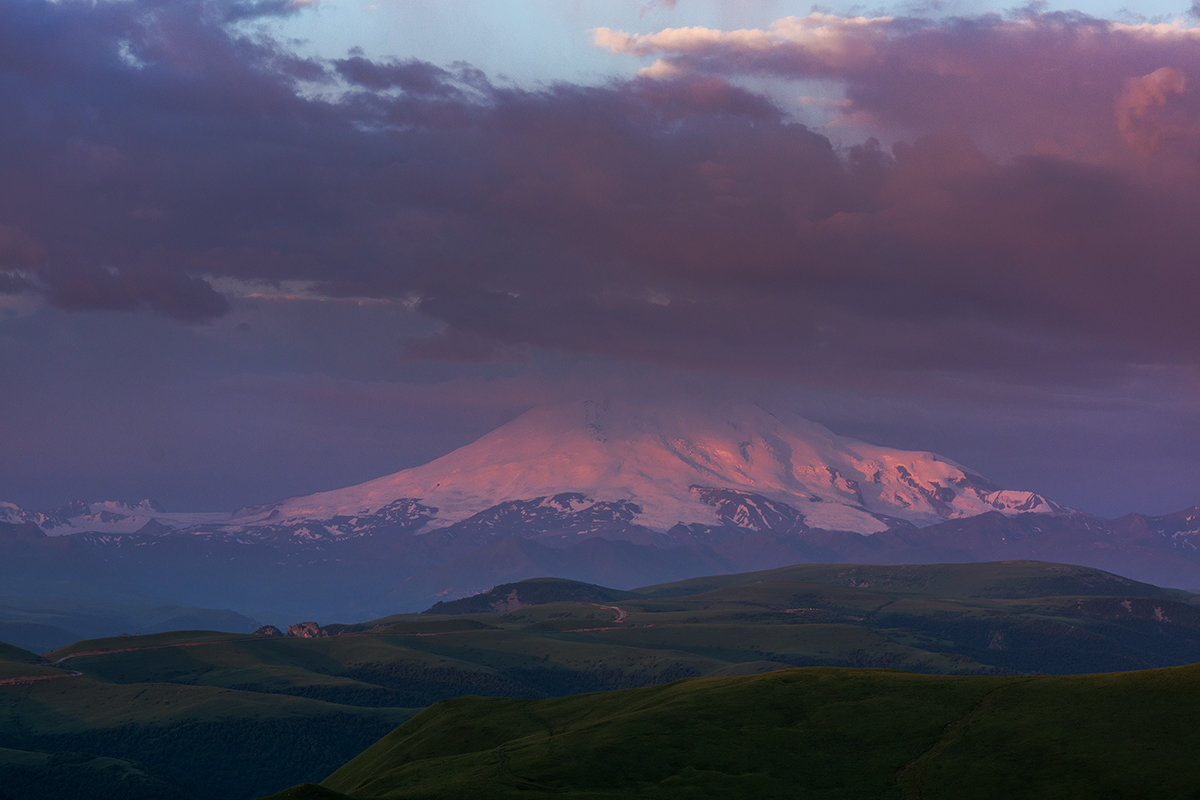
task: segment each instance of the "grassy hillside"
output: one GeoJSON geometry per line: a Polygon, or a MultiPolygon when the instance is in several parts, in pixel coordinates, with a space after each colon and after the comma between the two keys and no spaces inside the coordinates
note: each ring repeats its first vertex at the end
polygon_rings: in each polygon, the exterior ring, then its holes
{"type": "Polygon", "coordinates": [[[573,602],[596,603],[612,602],[632,597],[634,593],[581,582],[557,578],[535,578],[514,583],[500,585],[487,592],[456,600],[436,603],[428,612],[434,614],[462,614],[509,610],[518,605],[532,605],[566,601],[573,602]]]}
{"type": "Polygon", "coordinates": [[[1200,661],[1200,612],[1185,595],[1084,568],[1028,562],[996,564],[879,567],[817,565],[695,580],[584,602],[572,598],[597,594],[597,587],[565,581],[526,581],[489,593],[488,608],[498,596],[506,600],[502,610],[463,614],[400,614],[368,623],[328,626],[331,637],[304,640],[189,632],[80,642],[48,655],[63,666],[109,683],[167,682],[301,696],[352,705],[418,707],[463,694],[538,697],[651,685],[685,677],[740,674],[797,666],[883,667],[930,673],[1005,674],[1020,672],[1063,673],[1148,668],[1200,661]]]}
{"type": "Polygon", "coordinates": [[[19,663],[39,663],[43,660],[42,657],[34,653],[12,645],[0,642],[0,661],[19,663]]]}
{"type": "Polygon", "coordinates": [[[43,657],[52,662],[85,652],[95,651],[118,652],[133,649],[147,650],[202,642],[231,641],[241,638],[251,638],[250,635],[204,630],[178,630],[166,632],[142,635],[129,635],[83,640],[45,653],[43,657]]]}
{"type": "Polygon", "coordinates": [[[546,700],[464,698],[440,703],[389,734],[316,787],[300,787],[278,798],[504,798],[772,798],[978,800],[1021,798],[1196,798],[1200,767],[1194,756],[1200,739],[1193,722],[1200,710],[1200,667],[1183,668],[1107,675],[982,678],[930,676],[871,670],[801,669],[747,677],[693,679],[658,687],[546,700]]]}
{"type": "Polygon", "coordinates": [[[304,780],[318,780],[420,707],[466,695],[535,699],[659,685],[683,678],[750,675],[794,667],[886,667],[926,673],[1000,675],[1129,669],[1200,662],[1200,614],[1191,597],[1084,568],[1016,561],[1008,564],[907,567],[817,566],[703,579],[613,595],[564,580],[505,586],[485,604],[494,610],[459,614],[404,614],[364,623],[326,626],[323,638],[301,639],[193,631],[81,641],[47,655],[54,663],[17,649],[0,649],[0,747],[25,754],[0,759],[0,786],[25,786],[17,800],[50,800],[36,777],[53,762],[83,780],[159,781],[189,800],[247,797],[304,780]]]}
{"type": "Polygon", "coordinates": [[[876,592],[978,598],[1011,598],[1074,595],[1083,596],[1133,594],[1138,596],[1177,599],[1191,597],[1187,592],[1162,588],[1089,567],[1034,561],[1005,561],[916,565],[803,564],[762,571],[696,578],[638,589],[635,593],[645,596],[667,596],[690,595],[759,583],[831,584],[872,590],[876,592]]]}
{"type": "Polygon", "coordinates": [[[296,781],[296,774],[305,773],[315,779],[410,716],[411,710],[394,708],[365,709],[294,697],[160,683],[113,685],[82,676],[0,687],[0,747],[17,752],[0,753],[0,790],[19,800],[55,800],[75,796],[120,796],[120,785],[145,788],[144,797],[244,798],[278,789],[296,781]],[[95,784],[95,792],[81,794],[64,793],[61,784],[70,775],[83,784],[95,784]]]}
{"type": "Polygon", "coordinates": [[[0,686],[12,684],[29,677],[44,678],[51,677],[55,678],[71,676],[74,674],[72,670],[56,667],[45,661],[42,657],[28,651],[0,642],[0,686]]]}
{"type": "Polygon", "coordinates": [[[43,753],[0,748],[0,774],[4,778],[0,798],[87,798],[91,800],[184,800],[186,796],[177,788],[154,776],[130,761],[78,753],[43,753]]]}

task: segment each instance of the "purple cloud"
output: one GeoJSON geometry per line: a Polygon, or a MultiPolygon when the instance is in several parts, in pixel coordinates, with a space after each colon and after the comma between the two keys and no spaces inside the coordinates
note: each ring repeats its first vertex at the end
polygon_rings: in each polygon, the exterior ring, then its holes
{"type": "Polygon", "coordinates": [[[1192,297],[1200,194],[1194,177],[1191,72],[1200,72],[1190,28],[1123,26],[1065,15],[925,21],[814,16],[782,22],[768,31],[675,30],[639,37],[603,31],[598,40],[613,50],[665,58],[674,77],[531,90],[497,86],[469,68],[351,56],[326,64],[299,58],[275,41],[239,33],[234,20],[295,9],[285,3],[47,3],[19,2],[0,36],[0,101],[15,112],[0,136],[0,232],[0,253],[10,290],[35,291],[63,309],[147,309],[192,322],[221,316],[230,306],[214,287],[225,281],[299,282],[331,297],[382,299],[417,309],[446,330],[431,339],[406,339],[408,358],[487,361],[527,346],[728,371],[965,370],[1054,370],[1066,351],[1090,364],[1183,361],[1199,356],[1192,297]],[[729,81],[746,73],[843,80],[851,114],[865,115],[900,143],[835,148],[828,138],[795,122],[764,97],[729,81]],[[352,89],[325,96],[299,91],[305,81],[352,89]],[[1032,352],[1011,346],[1032,337],[1045,345],[1032,352]]]}
{"type": "Polygon", "coordinates": [[[378,63],[358,54],[344,59],[335,60],[334,65],[339,75],[349,82],[368,90],[382,90],[398,88],[410,93],[424,95],[435,94],[445,91],[453,78],[449,72],[426,62],[411,60],[399,62],[378,63]]]}
{"type": "MultiPolygon", "coordinates": [[[[763,75],[833,81],[845,87],[840,122],[874,128],[893,137],[906,137],[950,129],[972,136],[1005,156],[1029,151],[1071,157],[1120,157],[1127,150],[1117,118],[1129,113],[1120,100],[1129,83],[1145,81],[1151,75],[1196,75],[1200,69],[1200,55],[1195,47],[1200,30],[1173,23],[1126,24],[1095,19],[1076,12],[1034,12],[1011,18],[989,15],[938,20],[896,17],[842,17],[821,13],[781,19],[765,29],[729,31],[692,27],[635,35],[603,28],[595,32],[596,44],[617,53],[659,57],[649,74],[763,75]]],[[[1200,106],[1196,93],[1180,90],[1159,96],[1160,111],[1194,116],[1200,106]]],[[[1195,131],[1188,134],[1194,148],[1195,131]]]]}

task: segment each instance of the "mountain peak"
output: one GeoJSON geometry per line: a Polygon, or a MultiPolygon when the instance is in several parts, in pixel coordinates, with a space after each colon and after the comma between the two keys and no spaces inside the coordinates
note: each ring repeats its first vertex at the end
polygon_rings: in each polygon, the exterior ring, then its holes
{"type": "Polygon", "coordinates": [[[978,474],[932,453],[885,448],[846,438],[794,413],[769,410],[758,404],[659,404],[612,400],[588,401],[540,405],[467,445],[429,463],[343,489],[283,501],[248,515],[247,522],[269,514],[274,521],[369,514],[404,497],[437,509],[432,525],[450,524],[501,502],[576,493],[592,501],[631,501],[641,509],[635,523],[664,530],[678,523],[722,524],[696,487],[732,489],[796,507],[808,526],[869,533],[885,530],[891,517],[922,525],[997,509],[1007,514],[1058,509],[1037,494],[1002,491],[978,474]]]}

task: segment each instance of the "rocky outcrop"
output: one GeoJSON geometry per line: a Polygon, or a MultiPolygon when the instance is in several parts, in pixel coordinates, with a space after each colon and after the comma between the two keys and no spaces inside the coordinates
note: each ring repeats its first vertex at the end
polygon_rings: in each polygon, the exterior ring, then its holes
{"type": "Polygon", "coordinates": [[[272,625],[264,625],[256,630],[254,634],[258,636],[263,636],[273,638],[280,638],[284,637],[284,633],[278,628],[272,625]]]}
{"type": "Polygon", "coordinates": [[[303,638],[308,639],[325,637],[330,635],[318,623],[311,621],[307,621],[294,624],[288,627],[286,636],[292,638],[303,638]]]}

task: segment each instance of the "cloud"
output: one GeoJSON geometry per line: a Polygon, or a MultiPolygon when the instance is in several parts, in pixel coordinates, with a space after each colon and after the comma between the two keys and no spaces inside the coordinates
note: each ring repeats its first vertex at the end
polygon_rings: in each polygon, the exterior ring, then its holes
{"type": "MultiPolygon", "coordinates": [[[[1020,17],[980,16],[937,20],[899,17],[843,17],[822,13],[781,19],[764,29],[722,30],[706,28],[675,28],[638,36],[602,28],[594,33],[595,44],[612,52],[657,59],[651,74],[704,74],[728,77],[751,75],[830,81],[842,86],[847,104],[840,121],[870,125],[891,139],[951,129],[972,136],[994,152],[1007,156],[1030,151],[1098,157],[1117,157],[1130,140],[1125,132],[1131,107],[1123,100],[1116,115],[1113,105],[1128,92],[1126,80],[1140,80],[1166,64],[1185,75],[1200,66],[1200,29],[1176,22],[1128,24],[1099,20],[1077,13],[1045,12],[1033,7],[1020,17]]],[[[1173,93],[1193,119],[1200,110],[1200,101],[1173,93]]],[[[1146,143],[1135,135],[1137,150],[1146,143]]]]}
{"type": "MultiPolygon", "coordinates": [[[[1062,13],[935,20],[808,15],[753,32],[682,28],[641,36],[597,31],[597,41],[648,68],[636,79],[523,87],[492,80],[469,65],[371,58],[358,51],[328,62],[302,57],[269,35],[269,20],[295,4],[146,0],[106,3],[12,0],[0,33],[0,296],[0,371],[22,390],[0,393],[19,469],[5,485],[58,482],[69,471],[186,482],[191,499],[223,494],[245,503],[366,478],[439,454],[527,406],[604,377],[615,385],[775,387],[781,397],[824,396],[831,419],[876,416],[888,437],[955,427],[950,444],[1033,420],[1009,456],[1018,465],[1049,428],[1067,428],[1098,394],[1147,410],[1136,418],[1157,445],[1188,442],[1194,416],[1153,403],[1194,394],[1181,378],[1200,360],[1197,148],[1196,31],[1181,25],[1120,25],[1062,13]],[[804,124],[758,89],[782,77],[808,105],[840,116],[839,142],[804,124]],[[166,461],[146,466],[145,452],[166,452],[166,461]],[[70,391],[87,384],[86,406],[70,391]]],[[[1061,442],[1122,443],[1125,405],[1061,442]]],[[[1046,459],[1048,475],[1081,459],[1046,459]]],[[[1196,483],[1182,468],[1170,480],[1196,483]]]]}
{"type": "Polygon", "coordinates": [[[1172,98],[1182,95],[1187,91],[1187,79],[1181,71],[1172,67],[1163,67],[1144,76],[1127,79],[1116,103],[1117,125],[1122,136],[1131,147],[1143,153],[1154,153],[1167,137],[1183,135],[1186,131],[1182,127],[1161,121],[1160,114],[1172,98]]]}
{"type": "Polygon", "coordinates": [[[232,21],[265,17],[293,15],[309,7],[314,7],[318,4],[318,0],[237,0],[225,4],[225,19],[232,21]]]}
{"type": "Polygon", "coordinates": [[[639,11],[639,16],[643,16],[650,11],[658,7],[668,10],[674,10],[677,4],[677,0],[651,0],[643,5],[639,11]]]}
{"type": "Polygon", "coordinates": [[[657,59],[649,66],[639,70],[639,75],[650,78],[657,79],[668,79],[680,77],[684,74],[682,70],[664,59],[657,59]]]}
{"type": "Polygon", "coordinates": [[[6,22],[0,33],[0,100],[10,112],[0,136],[0,258],[7,267],[17,259],[32,281],[53,302],[67,308],[151,308],[182,319],[200,319],[223,313],[226,305],[201,276],[188,270],[196,252],[222,246],[225,230],[305,224],[304,193],[286,179],[294,163],[275,176],[264,173],[287,159],[274,133],[312,121],[324,112],[296,94],[297,81],[323,76],[324,67],[293,56],[267,40],[245,38],[227,26],[235,20],[288,11],[290,3],[163,2],[151,0],[101,4],[20,0],[6,10],[6,22]],[[22,244],[14,245],[12,231],[19,231],[22,244]]]}
{"type": "Polygon", "coordinates": [[[46,295],[53,304],[66,310],[104,310],[131,311],[147,308],[181,320],[192,322],[223,315],[229,308],[228,301],[204,279],[166,270],[102,270],[86,269],[58,271],[43,278],[47,281],[46,295]]]}
{"type": "Polygon", "coordinates": [[[504,346],[494,338],[475,335],[458,328],[452,328],[425,337],[405,337],[400,340],[403,361],[433,361],[471,363],[479,363],[513,359],[518,356],[512,349],[504,346]]]}
{"type": "Polygon", "coordinates": [[[32,282],[19,273],[5,272],[0,272],[0,295],[12,295],[32,292],[35,288],[32,282]]]}
{"type": "Polygon", "coordinates": [[[793,56],[803,53],[825,60],[826,68],[842,71],[860,66],[870,59],[875,45],[884,40],[895,17],[842,17],[825,13],[815,12],[805,17],[789,17],[776,21],[767,29],[741,29],[729,31],[698,26],[671,28],[652,34],[631,34],[603,27],[594,30],[593,39],[596,46],[615,52],[641,56],[661,54],[673,56],[718,56],[726,52],[767,56],[783,49],[793,56]]]}
{"type": "Polygon", "coordinates": [[[21,268],[26,268],[44,259],[46,250],[43,246],[19,229],[5,225],[0,225],[0,267],[21,268]]]}
{"type": "MultiPolygon", "coordinates": [[[[533,89],[494,84],[468,65],[370,59],[358,52],[329,63],[303,59],[261,33],[245,36],[220,4],[145,0],[98,4],[19,1],[0,35],[0,100],[11,113],[0,135],[0,261],[8,291],[33,291],[63,309],[149,311],[190,322],[218,318],[232,307],[219,288],[242,282],[302,286],[330,297],[401,300],[441,333],[404,335],[408,360],[485,363],[537,350],[735,373],[784,374],[816,380],[938,371],[991,376],[1062,372],[1066,360],[1080,378],[1116,366],[1200,357],[1197,323],[1187,300],[1200,288],[1191,259],[1200,242],[1192,221],[1200,209],[1193,143],[1195,31],[1174,25],[1123,26],[1066,14],[926,20],[808,15],[752,32],[685,27],[639,36],[599,30],[595,40],[611,50],[660,60],[642,77],[592,86],[561,83],[533,89]],[[846,87],[834,108],[873,119],[885,141],[838,146],[738,80],[745,75],[834,79],[846,87]]],[[[259,3],[236,7],[265,15],[291,6],[259,3]]]]}
{"type": "Polygon", "coordinates": [[[352,56],[332,62],[338,73],[348,82],[369,90],[381,90],[397,88],[416,94],[436,94],[445,90],[453,76],[445,70],[428,63],[414,60],[379,63],[361,56],[352,56]]]}

